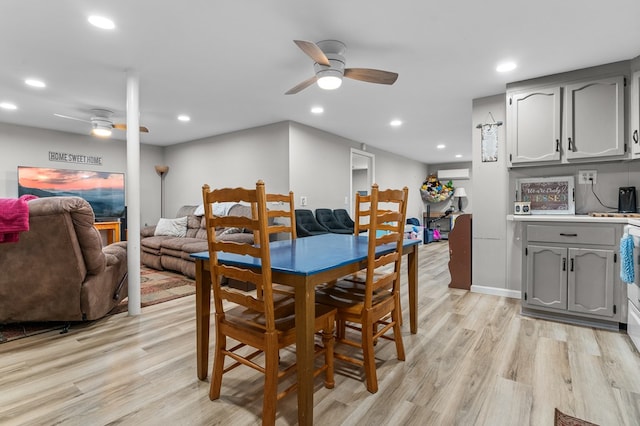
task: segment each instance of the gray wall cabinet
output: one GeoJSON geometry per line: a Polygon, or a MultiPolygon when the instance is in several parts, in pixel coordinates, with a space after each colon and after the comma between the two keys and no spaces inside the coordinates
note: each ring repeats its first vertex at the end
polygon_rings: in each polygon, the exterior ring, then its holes
{"type": "Polygon", "coordinates": [[[629,138],[633,158],[640,158],[640,82],[640,71],[636,71],[632,73],[630,88],[630,124],[629,129],[630,133],[629,138]]]}
{"type": "MultiPolygon", "coordinates": [[[[631,72],[630,63],[626,62],[554,75],[507,85],[506,97],[509,156],[509,167],[598,162],[632,158],[627,142],[629,135],[626,131],[627,115],[629,104],[625,99],[628,89],[626,83],[631,72]]],[[[637,148],[640,157],[640,142],[637,148]]]]}
{"type": "Polygon", "coordinates": [[[566,86],[566,109],[567,113],[566,132],[567,160],[621,156],[625,155],[624,112],[624,77],[618,77],[584,82],[566,86]]]}
{"type": "Polygon", "coordinates": [[[510,158],[512,164],[545,163],[556,163],[560,161],[561,143],[561,87],[543,88],[516,94],[508,95],[508,128],[511,147],[510,158]]]}

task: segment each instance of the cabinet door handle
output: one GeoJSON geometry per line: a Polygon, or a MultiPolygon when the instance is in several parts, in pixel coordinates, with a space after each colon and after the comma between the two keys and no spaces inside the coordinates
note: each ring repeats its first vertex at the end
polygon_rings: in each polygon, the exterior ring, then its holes
{"type": "Polygon", "coordinates": [[[633,133],[633,137],[632,137],[634,142],[637,144],[639,142],[638,137],[638,130],[636,129],[633,133]]]}
{"type": "Polygon", "coordinates": [[[560,152],[560,143],[559,139],[556,139],[556,150],[554,151],[559,152],[560,152]]]}
{"type": "Polygon", "coordinates": [[[574,258],[571,258],[570,267],[570,271],[573,272],[574,270],[574,258]]]}
{"type": "Polygon", "coordinates": [[[570,136],[568,139],[568,147],[569,151],[573,151],[572,140],[572,139],[570,136]]]}
{"type": "Polygon", "coordinates": [[[566,258],[563,257],[562,262],[562,271],[566,271],[566,258]]]}
{"type": "Polygon", "coordinates": [[[576,237],[579,235],[576,233],[562,233],[561,231],[560,236],[571,237],[576,237]]]}

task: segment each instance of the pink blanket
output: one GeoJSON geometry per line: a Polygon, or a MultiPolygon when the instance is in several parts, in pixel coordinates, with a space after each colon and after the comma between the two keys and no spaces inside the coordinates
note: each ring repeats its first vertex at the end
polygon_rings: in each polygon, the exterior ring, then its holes
{"type": "Polygon", "coordinates": [[[19,241],[19,233],[25,231],[29,231],[29,210],[27,201],[37,198],[35,195],[24,195],[18,199],[0,198],[0,243],[15,242],[19,241]]]}

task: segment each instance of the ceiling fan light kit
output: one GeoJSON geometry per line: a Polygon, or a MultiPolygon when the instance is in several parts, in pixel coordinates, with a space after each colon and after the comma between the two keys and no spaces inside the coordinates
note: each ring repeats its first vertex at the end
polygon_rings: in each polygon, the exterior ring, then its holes
{"type": "Polygon", "coordinates": [[[325,90],[333,90],[337,89],[341,86],[342,82],[342,75],[333,70],[325,70],[318,73],[317,83],[319,87],[325,90]]]}
{"type": "Polygon", "coordinates": [[[104,121],[92,121],[92,128],[91,132],[94,136],[107,138],[105,137],[110,137],[112,133],[111,127],[112,126],[107,123],[106,125],[104,121]]]}
{"type": "Polygon", "coordinates": [[[94,136],[106,138],[111,136],[112,132],[113,125],[110,119],[112,112],[107,110],[101,110],[95,109],[93,111],[94,115],[91,119],[92,128],[91,132],[94,136]]]}

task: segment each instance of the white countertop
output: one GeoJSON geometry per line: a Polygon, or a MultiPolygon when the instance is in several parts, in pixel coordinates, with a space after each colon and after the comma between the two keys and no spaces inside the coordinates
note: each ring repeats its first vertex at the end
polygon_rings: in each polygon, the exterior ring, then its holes
{"type": "Polygon", "coordinates": [[[640,226],[640,218],[616,217],[595,217],[587,215],[571,215],[567,214],[561,215],[512,215],[507,215],[507,221],[524,222],[552,222],[575,223],[607,223],[628,224],[640,226]]]}

